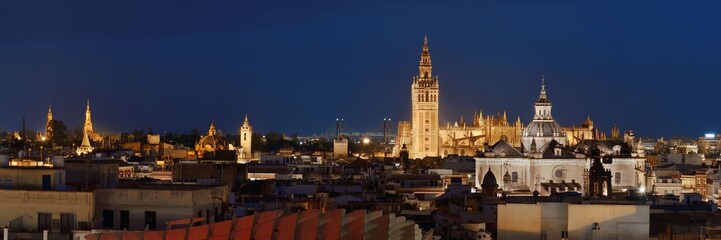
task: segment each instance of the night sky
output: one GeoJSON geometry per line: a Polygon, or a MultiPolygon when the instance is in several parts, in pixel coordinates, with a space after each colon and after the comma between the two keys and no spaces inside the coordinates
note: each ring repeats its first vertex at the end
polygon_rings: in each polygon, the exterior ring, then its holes
{"type": "Polygon", "coordinates": [[[488,114],[506,110],[512,121],[519,115],[524,123],[530,122],[543,73],[556,120],[562,125],[580,124],[589,114],[598,128],[610,134],[610,128],[633,129],[638,136],[669,137],[680,135],[697,137],[706,132],[721,131],[719,101],[721,66],[721,1],[602,1],[592,4],[585,1],[359,1],[350,4],[343,1],[142,1],[5,1],[0,4],[0,83],[2,108],[0,130],[20,130],[23,115],[30,130],[43,130],[47,106],[51,103],[55,118],[64,121],[71,129],[82,124],[86,98],[91,101],[95,128],[103,132],[117,132],[151,128],[155,131],[190,132],[194,127],[204,133],[212,119],[221,131],[236,132],[247,112],[255,130],[306,134],[321,133],[334,129],[336,117],[345,118],[347,131],[382,131],[382,118],[397,120],[410,120],[410,83],[417,70],[424,34],[428,35],[434,71],[440,78],[440,122],[456,121],[462,113],[468,119],[479,109],[488,114]]]}

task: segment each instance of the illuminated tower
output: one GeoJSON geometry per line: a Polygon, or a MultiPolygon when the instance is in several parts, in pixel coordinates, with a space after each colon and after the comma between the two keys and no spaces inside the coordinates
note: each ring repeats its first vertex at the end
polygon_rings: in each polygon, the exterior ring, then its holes
{"type": "Polygon", "coordinates": [[[553,140],[556,141],[562,145],[566,145],[566,133],[554,119],[551,113],[552,104],[548,98],[545,86],[545,80],[542,76],[542,84],[539,98],[534,105],[535,111],[534,117],[532,121],[522,132],[521,139],[525,152],[534,152],[553,140]],[[532,143],[535,143],[536,149],[531,149],[532,143]]]}
{"type": "Polygon", "coordinates": [[[52,115],[51,106],[49,106],[47,115],[47,119],[46,126],[45,135],[47,138],[51,138],[52,136],[52,128],[51,123],[53,119],[52,115]]]}
{"type": "Polygon", "coordinates": [[[86,111],[85,115],[86,115],[84,126],[84,131],[88,133],[88,134],[92,134],[93,132],[93,127],[91,119],[91,113],[89,101],[88,99],[86,107],[86,111]]]}
{"type": "Polygon", "coordinates": [[[412,113],[412,147],[410,154],[410,158],[423,158],[427,156],[439,156],[439,123],[438,119],[439,97],[439,91],[438,76],[432,76],[432,70],[431,57],[430,57],[427,37],[425,37],[419,67],[419,75],[414,77],[411,89],[412,113]]]}
{"type": "Polygon", "coordinates": [[[87,131],[84,131],[83,134],[83,138],[80,146],[78,148],[77,146],[76,153],[78,155],[82,155],[90,153],[95,149],[90,145],[90,142],[87,131]]]}
{"type": "Polygon", "coordinates": [[[242,152],[241,153],[241,158],[246,159],[252,158],[252,149],[251,151],[252,143],[252,127],[249,123],[248,119],[247,114],[246,114],[244,122],[241,127],[240,130],[240,144],[242,152]]]}

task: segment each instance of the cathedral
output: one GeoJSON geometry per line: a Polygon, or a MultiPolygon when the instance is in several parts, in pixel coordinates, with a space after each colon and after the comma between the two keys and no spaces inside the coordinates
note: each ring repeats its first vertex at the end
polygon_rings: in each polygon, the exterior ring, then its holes
{"type": "Polygon", "coordinates": [[[86,116],[83,128],[83,131],[87,133],[91,141],[98,142],[103,140],[103,137],[99,133],[94,130],[93,125],[91,118],[91,113],[89,100],[88,99],[86,106],[86,111],[85,116],[86,116]]]}
{"type": "Polygon", "coordinates": [[[558,124],[552,114],[552,105],[546,89],[545,78],[541,77],[540,93],[534,104],[533,120],[525,126],[518,116],[514,122],[509,122],[506,113],[484,116],[482,112],[473,115],[472,119],[467,122],[462,117],[456,122],[439,125],[439,77],[432,74],[432,65],[427,36],[423,44],[418,74],[412,78],[411,91],[411,121],[399,121],[394,155],[408,154],[409,158],[414,159],[429,157],[445,157],[449,155],[475,156],[476,172],[475,186],[479,188],[483,186],[500,186],[506,194],[530,194],[537,191],[540,195],[549,195],[560,192],[575,192],[599,196],[606,196],[615,191],[640,189],[645,183],[644,170],[645,160],[642,145],[631,136],[626,137],[622,140],[617,137],[606,139],[604,134],[599,134],[590,116],[579,125],[565,128],[558,124]]]}
{"type": "Polygon", "coordinates": [[[401,146],[405,145],[409,151],[409,155],[412,159],[428,157],[445,157],[451,154],[467,156],[473,156],[487,144],[491,144],[503,139],[516,147],[521,147],[521,131],[523,127],[519,116],[514,123],[509,123],[505,112],[496,116],[490,115],[484,118],[483,114],[474,114],[472,122],[466,123],[461,116],[460,122],[448,123],[442,126],[439,121],[439,78],[432,74],[432,64],[427,36],[423,45],[419,66],[418,75],[412,78],[411,91],[411,121],[399,121],[396,139],[396,144],[392,154],[398,156],[401,146]]]}
{"type": "Polygon", "coordinates": [[[516,121],[509,121],[505,112],[494,115],[485,115],[481,112],[475,113],[470,121],[465,121],[462,116],[458,121],[441,124],[439,120],[440,91],[439,76],[431,74],[433,69],[429,48],[428,38],[426,36],[423,43],[417,75],[412,78],[411,89],[411,121],[398,121],[398,128],[393,155],[398,156],[403,145],[407,147],[410,159],[415,159],[427,157],[446,157],[450,155],[474,156],[502,140],[503,144],[519,150],[519,153],[529,153],[537,151],[543,146],[553,141],[562,146],[573,146],[585,140],[593,139],[594,135],[601,139],[605,139],[605,135],[598,133],[590,116],[578,126],[562,127],[554,120],[551,113],[552,105],[546,93],[545,78],[541,78],[541,88],[539,97],[534,105],[535,110],[532,122],[527,127],[522,123],[520,117],[516,117],[516,121]]]}
{"type": "MultiPolygon", "coordinates": [[[[201,137],[195,144],[195,151],[197,158],[202,159],[226,158],[230,155],[234,155],[236,160],[243,163],[252,158],[252,128],[246,114],[244,121],[239,130],[239,146],[237,147],[227,142],[216,129],[214,123],[211,123],[207,135],[201,137]]],[[[225,161],[230,159],[221,159],[225,161]]]]}
{"type": "Polygon", "coordinates": [[[452,124],[448,123],[439,130],[440,134],[441,142],[440,148],[441,152],[441,157],[445,157],[451,154],[456,154],[462,156],[470,156],[475,155],[477,151],[483,149],[486,144],[497,142],[502,139],[515,147],[520,147],[521,143],[520,138],[523,127],[519,116],[513,124],[508,122],[505,112],[495,115],[489,115],[484,118],[483,113],[479,113],[474,113],[473,121],[470,125],[465,122],[462,116],[459,121],[452,124]]]}
{"type": "Polygon", "coordinates": [[[222,137],[218,134],[213,122],[211,123],[207,135],[201,137],[198,141],[195,146],[196,155],[200,158],[205,157],[207,153],[214,153],[217,151],[221,151],[228,150],[228,145],[222,137]]]}
{"type": "Polygon", "coordinates": [[[432,66],[427,36],[425,37],[419,67],[419,74],[413,78],[411,89],[412,115],[411,128],[412,139],[410,144],[411,148],[411,158],[423,158],[429,156],[439,156],[439,122],[438,118],[439,98],[439,89],[438,76],[432,76],[432,66]]]}
{"type": "MultiPolygon", "coordinates": [[[[91,118],[91,114],[90,105],[88,99],[86,107],[85,120],[83,127],[83,138],[80,146],[78,146],[76,150],[76,154],[80,155],[90,153],[95,149],[91,145],[91,141],[102,141],[103,137],[99,133],[94,130],[91,118]]],[[[48,117],[48,123],[50,123],[52,116],[50,109],[49,108],[48,117]]]]}
{"type": "MultiPolygon", "coordinates": [[[[645,184],[644,171],[645,159],[642,145],[631,136],[623,141],[617,139],[599,140],[593,138],[583,139],[574,138],[577,143],[573,148],[569,143],[567,133],[554,119],[551,111],[552,105],[547,95],[544,81],[542,81],[540,96],[534,105],[534,120],[522,130],[522,148],[516,148],[502,139],[475,157],[476,187],[481,187],[486,180],[481,178],[489,170],[498,173],[496,180],[507,194],[529,194],[536,191],[543,196],[563,192],[573,192],[607,196],[612,191],[618,191],[639,189],[645,184]],[[600,163],[601,156],[604,160],[600,163]]],[[[589,118],[586,124],[592,124],[589,118]]]]}

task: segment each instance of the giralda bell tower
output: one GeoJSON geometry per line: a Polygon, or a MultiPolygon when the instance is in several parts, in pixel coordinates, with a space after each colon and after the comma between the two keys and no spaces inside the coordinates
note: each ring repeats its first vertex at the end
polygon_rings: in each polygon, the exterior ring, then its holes
{"type": "Polygon", "coordinates": [[[427,37],[425,37],[419,67],[419,75],[414,77],[411,89],[412,113],[412,150],[410,153],[410,158],[423,158],[429,156],[439,156],[439,122],[438,118],[439,96],[439,91],[438,76],[432,76],[432,66],[427,37]]]}

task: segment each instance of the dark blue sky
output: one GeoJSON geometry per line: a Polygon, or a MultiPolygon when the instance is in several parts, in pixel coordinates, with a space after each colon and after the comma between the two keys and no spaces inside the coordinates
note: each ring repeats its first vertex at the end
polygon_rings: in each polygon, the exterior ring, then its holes
{"type": "Polygon", "coordinates": [[[185,132],[195,127],[204,132],[212,118],[221,131],[237,131],[246,112],[257,132],[276,131],[305,134],[318,133],[333,129],[335,117],[346,118],[346,130],[381,131],[383,118],[410,119],[410,79],[416,72],[424,33],[428,34],[435,74],[441,77],[441,122],[453,121],[462,114],[469,118],[477,109],[489,114],[505,110],[512,119],[519,115],[526,124],[532,116],[532,103],[537,99],[541,74],[545,75],[555,116],[561,125],[579,124],[589,114],[599,128],[607,132],[616,124],[623,130],[634,129],[640,136],[699,136],[708,131],[719,131],[719,93],[721,69],[720,1],[601,1],[593,4],[586,1],[506,1],[365,1],[354,3],[335,1],[12,1],[0,2],[0,83],[2,108],[0,130],[19,130],[22,116],[28,118],[28,129],[43,129],[47,105],[52,103],[54,115],[72,128],[83,123],[85,99],[91,100],[95,127],[103,131],[127,131],[137,128],[185,132]]]}

